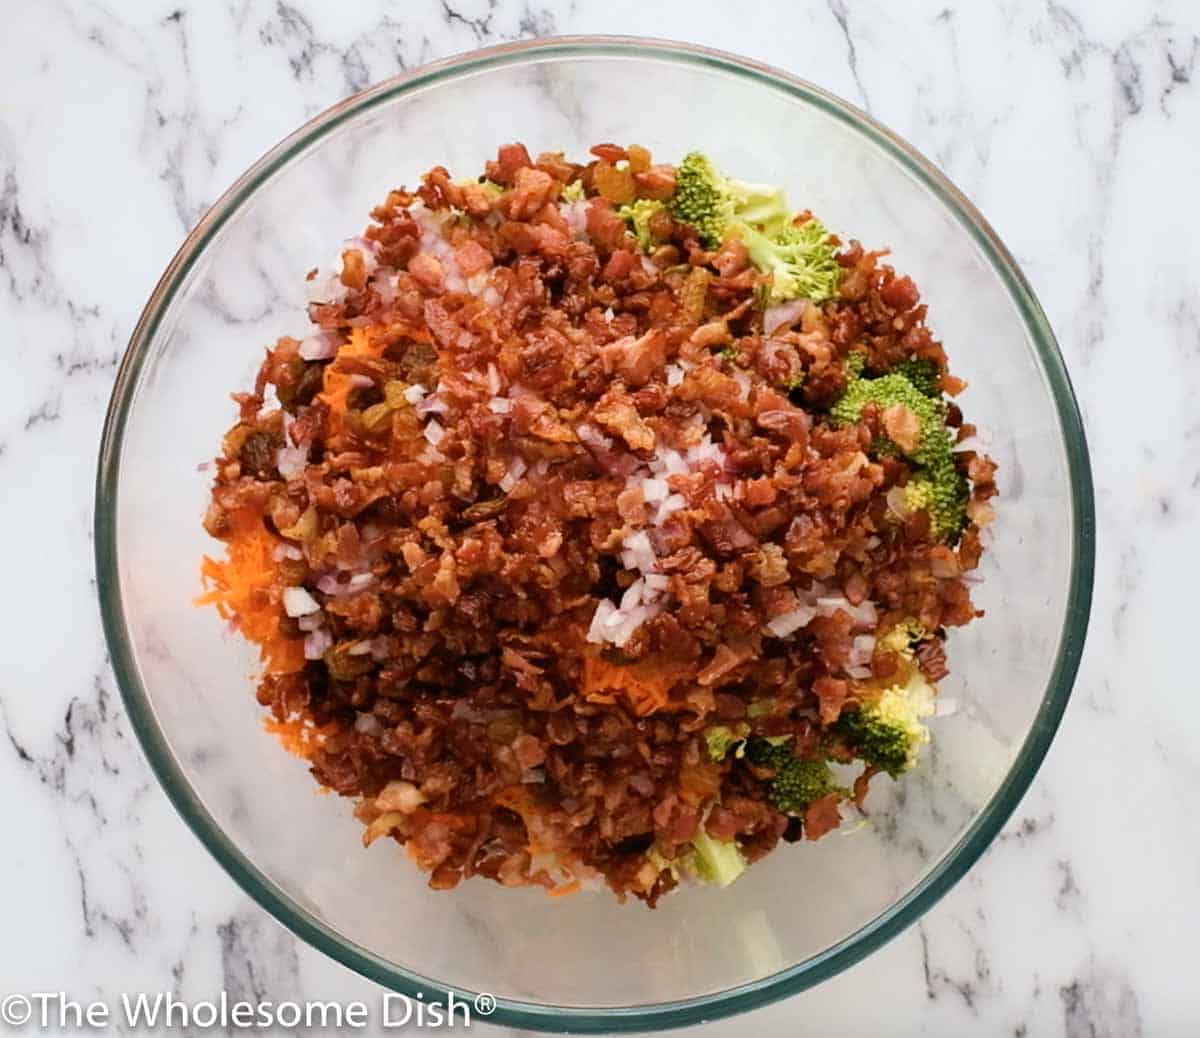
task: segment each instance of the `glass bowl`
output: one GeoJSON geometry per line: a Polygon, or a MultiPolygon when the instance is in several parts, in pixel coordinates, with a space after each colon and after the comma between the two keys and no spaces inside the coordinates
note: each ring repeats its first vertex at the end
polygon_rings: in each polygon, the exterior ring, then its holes
{"type": "Polygon", "coordinates": [[[504,45],[428,66],[349,98],[305,125],[262,158],[205,215],[168,267],[141,317],[119,371],[100,453],[95,523],[99,588],[111,657],[132,723],[165,790],[194,832],[242,887],[284,925],[340,962],[399,992],[435,997],[491,992],[498,1000],[492,1021],[528,1028],[607,1033],[687,1024],[745,1010],[811,986],[853,963],[918,919],[982,854],[1029,785],[1063,714],[1084,640],[1093,576],[1093,498],[1084,434],[1066,372],[1046,318],[1008,251],[965,197],[912,148],[853,107],[785,73],[705,48],[635,39],[571,38],[504,45]],[[198,470],[234,417],[229,391],[250,384],[266,343],[304,328],[303,277],[362,227],[373,204],[435,163],[473,176],[500,144],[514,140],[579,156],[598,141],[638,142],[665,160],[699,147],[741,177],[785,185],[794,204],[811,207],[835,232],[893,250],[893,263],[918,281],[956,373],[971,383],[962,405],[989,438],[1003,493],[977,599],[987,618],[950,636],[951,676],[941,692],[959,711],[934,721],[934,742],[913,775],[872,788],[869,824],[810,843],[781,847],[727,890],[684,889],[653,911],[600,894],[554,899],[477,880],[448,893],[431,891],[397,845],[384,841],[365,852],[348,802],[315,794],[302,762],[284,753],[263,730],[252,687],[255,651],[225,631],[214,611],[194,609],[200,556],[215,547],[201,528],[209,475],[198,470]]]}

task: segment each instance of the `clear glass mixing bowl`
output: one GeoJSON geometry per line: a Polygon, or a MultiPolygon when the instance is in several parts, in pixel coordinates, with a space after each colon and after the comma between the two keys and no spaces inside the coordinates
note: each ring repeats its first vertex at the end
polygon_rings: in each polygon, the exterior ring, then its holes
{"type": "Polygon", "coordinates": [[[167,269],[144,311],[119,371],[101,449],[95,520],[99,587],[111,656],[132,722],[167,794],[201,840],[243,888],[287,927],[335,959],[400,992],[496,994],[495,1022],[540,1029],[605,1032],[676,1026],[744,1010],[810,986],[851,964],[916,920],[980,857],[1030,783],[1066,705],[1084,639],[1093,572],[1093,496],[1082,424],[1051,329],[1013,259],[971,203],[913,149],[850,105],[781,72],[708,49],[634,39],[582,38],[510,44],[442,62],[381,84],[326,111],[267,153],[204,216],[167,269]],[[961,709],[935,722],[935,741],[917,771],[901,783],[877,782],[869,801],[871,824],[813,843],[782,847],[727,890],[687,889],[652,911],[599,894],[560,899],[474,880],[449,893],[431,891],[397,845],[383,842],[364,852],[348,802],[315,794],[302,762],[285,754],[262,728],[252,689],[253,650],[225,632],[214,611],[194,609],[200,556],[214,547],[200,526],[209,476],[197,471],[234,417],[229,392],[250,383],[266,343],[304,327],[302,278],[360,228],[373,204],[435,163],[469,175],[511,139],[580,156],[596,141],[638,142],[665,159],[700,147],[738,176],[780,184],[839,233],[893,249],[894,264],[917,279],[957,373],[971,382],[962,405],[990,437],[1003,495],[977,598],[987,618],[949,638],[953,674],[942,689],[961,709]]]}

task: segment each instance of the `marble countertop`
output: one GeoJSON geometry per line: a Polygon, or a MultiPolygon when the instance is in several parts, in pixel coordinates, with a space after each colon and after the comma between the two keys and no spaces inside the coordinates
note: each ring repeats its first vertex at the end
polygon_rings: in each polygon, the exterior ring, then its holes
{"type": "Polygon", "coordinates": [[[801,0],[789,6],[754,0],[718,7],[676,0],[418,0],[329,5],[307,0],[53,0],[22,6],[0,34],[0,451],[1,521],[11,577],[0,662],[0,757],[5,851],[0,857],[0,993],[67,989],[78,999],[169,987],[196,999],[220,989],[248,998],[377,999],[376,988],[293,939],[235,887],[195,840],[161,794],[129,729],[108,664],[96,606],[91,544],[92,483],[99,432],[116,366],[136,317],[157,276],[204,208],[259,154],[310,115],[362,86],[437,57],[520,36],[596,32],[671,36],[742,52],[807,77],[869,110],[935,160],[981,207],[1023,265],[1059,335],[1087,422],[1098,491],[1099,557],[1090,640],[1072,703],[1041,773],[994,847],[924,919],[870,958],[811,992],[710,1029],[715,1034],[1115,1036],[1193,1034],[1200,1019],[1200,989],[1189,966],[1200,905],[1200,835],[1186,800],[1200,785],[1200,730],[1185,587],[1197,569],[1200,307],[1195,191],[1200,178],[1200,13],[1186,0],[954,3],[947,0],[801,0]]]}

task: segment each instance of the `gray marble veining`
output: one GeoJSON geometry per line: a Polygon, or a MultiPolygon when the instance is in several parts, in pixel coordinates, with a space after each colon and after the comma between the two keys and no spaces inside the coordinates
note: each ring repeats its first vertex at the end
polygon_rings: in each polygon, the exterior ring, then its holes
{"type": "Polygon", "coordinates": [[[1200,504],[1195,397],[1200,379],[1200,238],[1194,197],[1200,177],[1200,12],[1186,0],[1113,3],[801,0],[787,8],[761,0],[710,8],[693,2],[452,0],[325,5],[308,0],[53,2],[25,6],[0,37],[0,464],[9,581],[0,669],[0,757],[6,852],[0,863],[5,931],[0,966],[6,992],[67,987],[79,998],[174,986],[184,997],[208,997],[222,988],[249,997],[376,998],[375,988],[296,942],[234,887],[172,812],[137,748],[109,673],[94,598],[90,535],[92,479],[99,429],[117,361],[143,301],[187,229],[248,163],[303,120],[348,93],[399,70],[491,42],[552,33],[603,32],[678,37],[742,52],[801,74],[865,107],[932,157],[982,208],[1025,267],[1059,335],[1087,420],[1099,495],[1099,560],[1091,640],[1069,715],[1036,783],[991,851],[922,922],[865,962],[808,994],[711,1029],[716,1033],[998,1035],[1126,1036],[1191,1034],[1200,1018],[1200,987],[1191,979],[1192,925],[1200,913],[1200,842],[1190,798],[1200,786],[1200,715],[1191,660],[1195,522],[1200,504]]]}

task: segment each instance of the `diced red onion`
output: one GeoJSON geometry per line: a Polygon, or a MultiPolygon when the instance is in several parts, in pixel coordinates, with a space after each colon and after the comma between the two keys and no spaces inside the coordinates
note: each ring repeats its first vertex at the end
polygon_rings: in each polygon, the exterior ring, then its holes
{"type": "Polygon", "coordinates": [[[331,359],[337,354],[340,338],[335,332],[320,332],[303,339],[299,344],[298,353],[301,358],[308,361],[331,359]]]}
{"type": "Polygon", "coordinates": [[[277,449],[275,458],[278,471],[285,480],[292,480],[302,475],[307,464],[309,451],[307,447],[283,447],[277,449]]]}
{"type": "Polygon", "coordinates": [[[640,578],[632,583],[626,590],[623,595],[620,604],[620,609],[626,612],[642,604],[642,594],[644,587],[644,581],[640,578]]]}
{"type": "Polygon", "coordinates": [[[508,469],[499,482],[499,486],[505,493],[509,493],[527,470],[527,463],[519,456],[514,456],[510,461],[508,469]]]}
{"type": "Polygon", "coordinates": [[[301,631],[308,633],[316,630],[323,625],[325,618],[323,613],[319,612],[298,618],[297,625],[301,631]]]}
{"type": "Polygon", "coordinates": [[[665,480],[657,478],[650,478],[642,481],[641,486],[644,500],[649,503],[658,503],[666,500],[670,493],[669,486],[665,480]]]}
{"type": "Polygon", "coordinates": [[[806,303],[805,299],[797,299],[784,303],[769,307],[764,311],[763,318],[764,334],[770,335],[779,328],[792,325],[802,316],[806,303]]]}
{"type": "Polygon", "coordinates": [[[582,239],[587,237],[586,229],[587,225],[587,207],[588,203],[584,200],[578,200],[560,205],[560,211],[573,237],[577,239],[582,239]]]}
{"type": "Polygon", "coordinates": [[[289,617],[296,618],[319,612],[322,606],[318,603],[305,588],[297,586],[285,588],[283,592],[283,603],[285,611],[289,617]]]}
{"type": "Polygon", "coordinates": [[[494,363],[489,363],[487,367],[487,380],[489,391],[493,397],[498,396],[501,392],[503,385],[500,374],[494,363]]]}
{"type": "Polygon", "coordinates": [[[890,510],[901,519],[906,519],[913,512],[907,502],[907,497],[904,488],[895,485],[886,493],[886,502],[890,510]]]}
{"type": "Polygon", "coordinates": [[[348,655],[355,656],[368,655],[372,653],[374,646],[373,639],[362,639],[354,643],[347,651],[348,655]]]}
{"type": "Polygon", "coordinates": [[[308,634],[304,642],[304,650],[305,658],[311,660],[320,659],[333,644],[333,637],[327,628],[322,627],[308,634]]]}
{"type": "Polygon", "coordinates": [[[355,593],[371,583],[374,579],[373,574],[367,572],[354,574],[345,582],[339,581],[337,573],[326,573],[318,577],[316,584],[318,590],[325,594],[335,597],[347,596],[355,593]]]}
{"type": "Polygon", "coordinates": [[[431,444],[436,447],[443,439],[445,435],[445,430],[436,419],[431,419],[425,426],[423,431],[425,439],[431,444]]]}
{"type": "Polygon", "coordinates": [[[848,658],[849,664],[857,667],[869,665],[873,656],[875,645],[875,637],[868,634],[854,636],[848,658]]]}
{"type": "Polygon", "coordinates": [[[273,550],[273,558],[277,561],[285,559],[299,560],[303,559],[304,555],[302,550],[294,545],[286,543],[278,543],[273,550]]]}
{"type": "Polygon", "coordinates": [[[423,417],[430,414],[444,414],[449,410],[449,406],[447,402],[435,393],[422,399],[415,407],[415,411],[417,415],[423,417]]]}
{"type": "Polygon", "coordinates": [[[776,637],[783,638],[808,625],[817,614],[816,608],[809,606],[802,606],[774,617],[766,626],[769,632],[776,637]]]}
{"type": "Polygon", "coordinates": [[[382,730],[382,726],[376,717],[371,713],[358,713],[355,719],[354,728],[359,733],[372,735],[379,734],[382,730]]]}
{"type": "Polygon", "coordinates": [[[498,414],[507,414],[511,412],[512,401],[504,397],[495,397],[488,402],[488,407],[491,412],[498,414]]]}
{"type": "Polygon", "coordinates": [[[621,555],[630,557],[634,565],[625,568],[640,570],[644,573],[653,571],[657,565],[657,559],[648,536],[645,531],[639,530],[625,537],[623,544],[626,550],[621,555]]]}
{"type": "Polygon", "coordinates": [[[608,620],[616,611],[616,607],[607,599],[601,599],[598,603],[587,636],[587,641],[591,643],[600,643],[606,640],[604,632],[608,620]]]}
{"type": "Polygon", "coordinates": [[[355,388],[369,388],[374,386],[374,380],[369,376],[359,373],[353,373],[349,375],[350,385],[355,388]]]}
{"type": "Polygon", "coordinates": [[[655,521],[657,524],[661,524],[674,513],[683,509],[687,506],[687,501],[682,495],[676,494],[671,494],[660,505],[655,521]]]}
{"type": "Polygon", "coordinates": [[[427,390],[422,384],[414,384],[407,387],[403,393],[405,400],[411,404],[418,404],[427,394],[427,390]]]}

